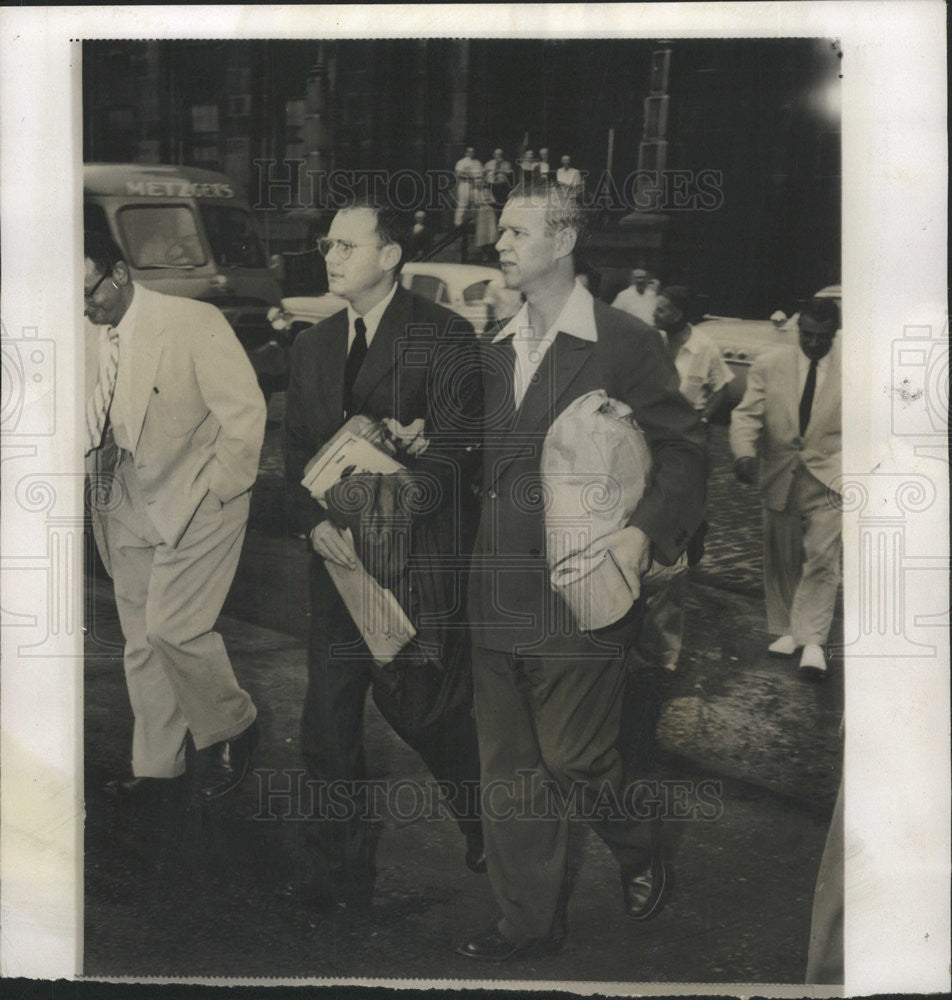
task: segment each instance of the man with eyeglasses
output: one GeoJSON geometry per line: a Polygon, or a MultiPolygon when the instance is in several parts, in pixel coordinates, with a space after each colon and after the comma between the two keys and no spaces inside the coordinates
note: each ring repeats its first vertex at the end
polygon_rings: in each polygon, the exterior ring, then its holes
{"type": "Polygon", "coordinates": [[[131,774],[107,782],[106,794],[125,800],[169,791],[186,769],[186,739],[190,736],[196,751],[196,792],[209,800],[235,789],[248,770],[257,738],[256,709],[248,694],[239,687],[222,639],[213,629],[237,568],[265,426],[265,405],[251,363],[223,314],[208,303],[156,293],[133,282],[121,250],[107,235],[87,231],[85,238],[84,310],[86,318],[87,370],[86,457],[93,484],[92,527],[102,560],[114,583],[116,603],[125,642],[124,665],[134,719],[131,774]]]}
{"type": "MultiPolygon", "coordinates": [[[[397,280],[407,239],[403,220],[390,206],[357,201],[334,216],[328,236],[317,244],[326,261],[330,291],[346,300],[347,308],[299,334],[293,346],[285,423],[287,486],[312,553],[310,572],[311,626],[308,649],[308,685],[302,717],[302,750],[315,810],[305,838],[312,873],[303,882],[287,887],[287,895],[303,903],[344,909],[369,906],[374,888],[376,835],[363,746],[363,714],[367,691],[398,735],[419,753],[437,780],[467,841],[466,864],[474,871],[485,870],[477,798],[478,768],[463,597],[475,512],[471,484],[477,466],[481,392],[477,345],[471,325],[464,318],[405,290],[397,280]],[[409,565],[422,593],[427,583],[449,595],[449,612],[441,623],[442,644],[428,648],[415,640],[388,667],[378,667],[337,591],[325,563],[355,566],[353,538],[301,485],[306,463],[353,416],[359,413],[387,425],[397,445],[397,456],[416,484],[429,483],[430,510],[411,514],[409,565]],[[439,539],[431,563],[413,569],[419,528],[439,539]],[[328,789],[343,793],[344,808],[334,811],[323,798],[328,789]]],[[[427,626],[415,619],[420,639],[427,626]]]]}

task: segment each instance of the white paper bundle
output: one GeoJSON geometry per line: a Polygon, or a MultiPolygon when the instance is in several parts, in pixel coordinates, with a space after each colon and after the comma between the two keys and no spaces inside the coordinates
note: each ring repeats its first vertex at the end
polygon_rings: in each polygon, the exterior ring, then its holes
{"type": "Polygon", "coordinates": [[[393,473],[401,471],[404,467],[384,448],[385,434],[379,423],[365,415],[358,415],[349,419],[343,426],[306,465],[302,484],[324,507],[326,492],[345,476],[360,473],[393,473]]]}
{"type": "Polygon", "coordinates": [[[381,586],[364,568],[358,558],[354,569],[341,566],[329,560],[325,560],[325,565],[352,619],[357,626],[375,662],[382,667],[391,662],[416,633],[414,627],[391,591],[381,586]]]}

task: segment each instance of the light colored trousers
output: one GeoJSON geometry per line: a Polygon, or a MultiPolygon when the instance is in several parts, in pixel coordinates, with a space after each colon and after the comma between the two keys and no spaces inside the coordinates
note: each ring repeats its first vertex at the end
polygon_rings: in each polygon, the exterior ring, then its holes
{"type": "Polygon", "coordinates": [[[764,574],[768,628],[772,635],[792,635],[797,645],[823,645],[827,640],[832,620],[837,591],[841,578],[841,509],[831,501],[824,485],[801,465],[796,471],[785,511],[764,510],[764,574]]]}
{"type": "Polygon", "coordinates": [[[172,548],[162,540],[147,513],[148,507],[140,491],[131,456],[123,452],[112,489],[125,491],[120,503],[106,515],[105,531],[119,616],[125,642],[124,667],[134,721],[132,767],[135,777],[176,777],[185,771],[185,737],[190,731],[197,750],[242,733],[254,720],[257,712],[249,696],[238,685],[221,636],[213,630],[237,569],[251,498],[248,492],[223,505],[211,492],[202,501],[178,545],[172,548]]]}

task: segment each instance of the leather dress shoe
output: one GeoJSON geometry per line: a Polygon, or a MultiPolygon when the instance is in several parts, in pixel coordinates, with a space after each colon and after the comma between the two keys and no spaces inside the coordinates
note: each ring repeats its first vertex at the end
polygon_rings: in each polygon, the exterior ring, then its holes
{"type": "Polygon", "coordinates": [[[659,855],[655,853],[645,867],[621,866],[621,878],[623,890],[624,908],[629,917],[636,920],[647,920],[656,913],[662,900],[666,884],[666,874],[665,867],[659,855]]]}
{"type": "Polygon", "coordinates": [[[105,783],[102,791],[108,796],[116,799],[130,801],[143,801],[148,798],[164,794],[173,790],[180,778],[132,777],[113,779],[105,783]]]}
{"type": "Polygon", "coordinates": [[[557,953],[562,947],[563,939],[559,936],[551,936],[540,939],[531,940],[520,945],[515,944],[501,934],[494,926],[476,935],[464,944],[457,947],[456,952],[465,957],[488,961],[505,961],[513,958],[528,957],[540,957],[557,953]]]}
{"type": "Polygon", "coordinates": [[[256,720],[251,725],[238,735],[230,739],[221,741],[199,752],[207,760],[201,783],[201,794],[204,799],[211,800],[222,796],[235,789],[242,781],[250,768],[253,752],[258,742],[259,732],[256,720]]]}
{"type": "Polygon", "coordinates": [[[467,837],[467,849],[465,857],[465,862],[470,871],[477,874],[483,874],[487,872],[487,864],[485,848],[483,838],[481,832],[472,834],[467,837]]]}

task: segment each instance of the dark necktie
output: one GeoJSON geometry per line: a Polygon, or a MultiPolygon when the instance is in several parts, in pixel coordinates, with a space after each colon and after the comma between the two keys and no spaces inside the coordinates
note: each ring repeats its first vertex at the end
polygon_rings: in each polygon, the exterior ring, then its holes
{"type": "Polygon", "coordinates": [[[815,390],[818,361],[815,359],[811,361],[800,402],[799,413],[799,427],[800,437],[804,435],[809,423],[815,390]]]}
{"type": "Polygon", "coordinates": [[[345,411],[348,416],[352,415],[354,411],[353,387],[368,350],[365,321],[358,316],[355,321],[355,337],[346,360],[344,375],[344,397],[345,411]]]}

